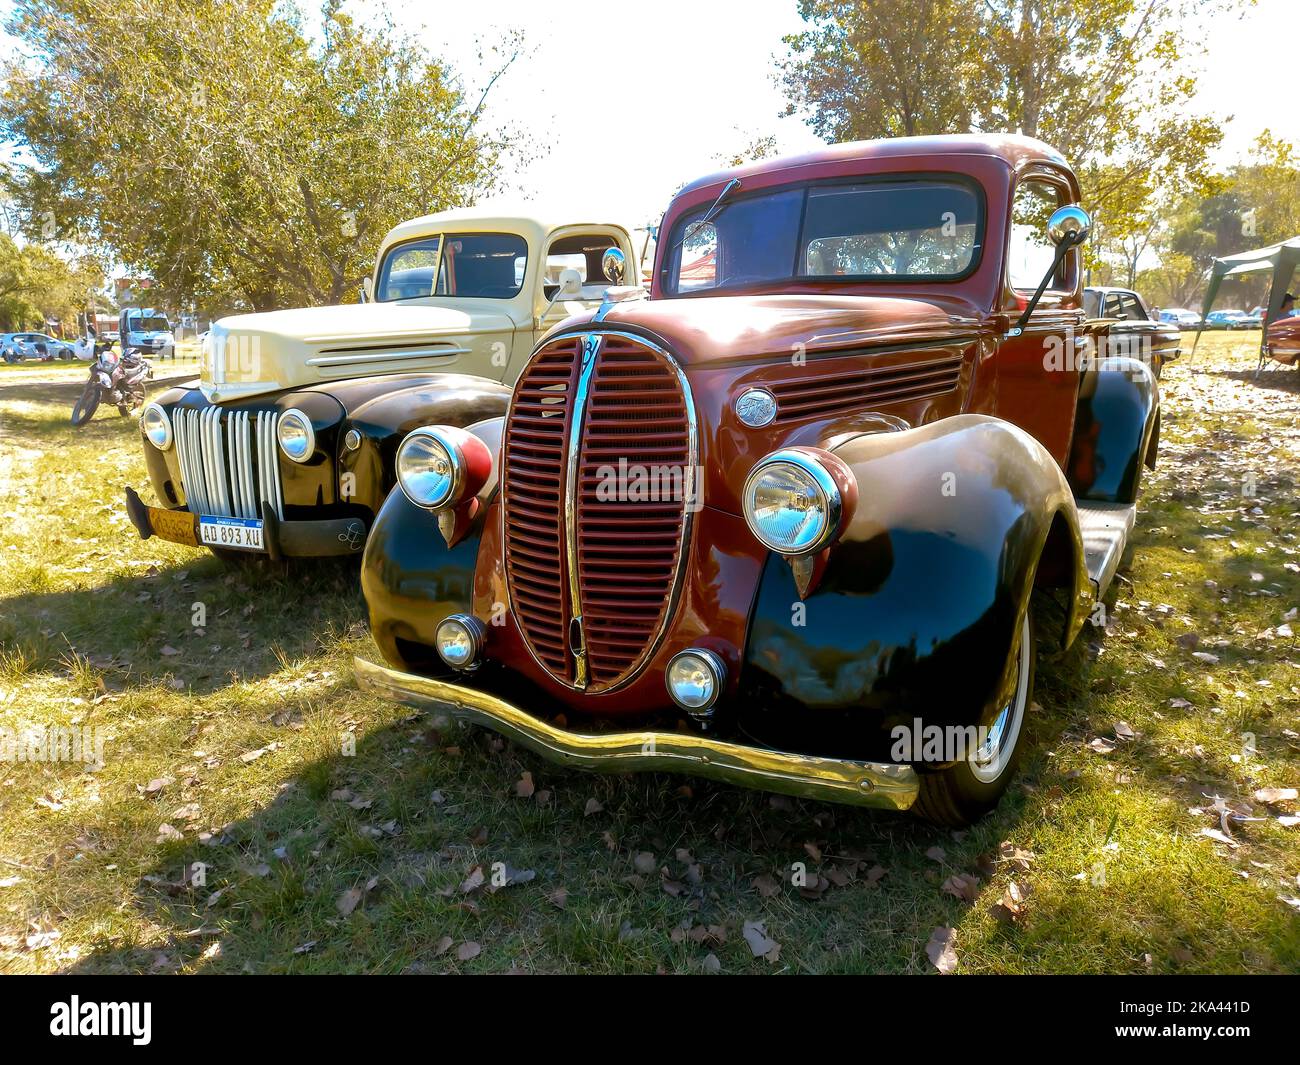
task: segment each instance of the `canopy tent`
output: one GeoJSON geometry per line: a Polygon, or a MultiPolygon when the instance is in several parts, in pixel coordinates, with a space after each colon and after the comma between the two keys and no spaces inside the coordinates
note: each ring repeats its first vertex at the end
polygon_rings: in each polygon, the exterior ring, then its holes
{"type": "MultiPolygon", "coordinates": [[[[1300,262],[1300,235],[1278,244],[1221,258],[1215,260],[1204,298],[1201,314],[1203,320],[1209,312],[1222,282],[1225,277],[1261,272],[1271,272],[1273,276],[1263,322],[1264,330],[1276,318],[1282,301],[1293,274],[1300,262]]],[[[1261,351],[1264,342],[1261,336],[1261,351]]]]}

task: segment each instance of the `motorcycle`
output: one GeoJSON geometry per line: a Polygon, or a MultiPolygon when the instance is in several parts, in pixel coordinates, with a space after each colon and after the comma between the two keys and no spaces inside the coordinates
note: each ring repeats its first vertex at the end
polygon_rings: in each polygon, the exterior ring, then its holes
{"type": "Polygon", "coordinates": [[[128,349],[119,358],[110,345],[106,345],[90,368],[89,377],[82,394],[74,406],[71,419],[73,426],[80,427],[91,419],[103,398],[117,406],[120,415],[125,417],[143,405],[145,400],[145,382],[153,376],[152,366],[136,349],[128,349]]]}

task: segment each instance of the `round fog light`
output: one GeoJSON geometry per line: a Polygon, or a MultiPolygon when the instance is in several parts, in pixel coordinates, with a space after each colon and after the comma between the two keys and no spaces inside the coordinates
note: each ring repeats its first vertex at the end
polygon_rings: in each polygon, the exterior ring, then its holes
{"type": "Polygon", "coordinates": [[[449,667],[462,671],[474,668],[478,663],[486,631],[482,622],[475,617],[463,614],[454,614],[441,621],[435,631],[435,646],[438,654],[449,667]]]}
{"type": "Polygon", "coordinates": [[[725,664],[714,652],[700,648],[692,648],[676,654],[668,664],[665,675],[666,685],[671,698],[682,709],[693,716],[706,718],[711,716],[725,684],[726,676],[725,664]]]}

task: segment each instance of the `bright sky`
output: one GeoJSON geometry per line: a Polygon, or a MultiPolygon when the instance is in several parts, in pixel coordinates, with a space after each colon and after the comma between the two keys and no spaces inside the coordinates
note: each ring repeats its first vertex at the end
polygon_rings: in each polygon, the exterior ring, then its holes
{"type": "MultiPolygon", "coordinates": [[[[777,118],[785,102],[773,78],[773,56],[783,52],[781,37],[802,28],[795,0],[659,0],[655,3],[603,4],[593,7],[535,0],[479,0],[450,18],[431,18],[416,6],[397,13],[399,23],[456,65],[470,84],[477,84],[476,43],[496,40],[503,29],[522,29],[532,49],[495,89],[493,113],[534,131],[543,154],[517,174],[522,193],[573,202],[574,198],[639,224],[656,217],[679,185],[718,168],[717,156],[738,151],[761,135],[775,134],[782,152],[806,150],[819,142],[798,118],[777,118]]],[[[1300,142],[1300,91],[1294,78],[1295,42],[1300,35],[1300,5],[1294,0],[1260,0],[1243,16],[1218,17],[1205,27],[1198,107],[1225,122],[1225,144],[1219,160],[1224,166],[1247,154],[1262,128],[1300,142]]]]}

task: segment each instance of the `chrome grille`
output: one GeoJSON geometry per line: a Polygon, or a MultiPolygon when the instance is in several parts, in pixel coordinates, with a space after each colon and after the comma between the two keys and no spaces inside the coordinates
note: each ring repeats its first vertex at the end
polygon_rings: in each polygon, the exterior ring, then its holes
{"type": "Polygon", "coordinates": [[[189,509],[196,513],[214,516],[256,518],[261,516],[261,501],[268,502],[277,518],[283,519],[283,495],[279,472],[275,433],[276,413],[232,411],[223,420],[221,407],[209,407],[202,410],[178,409],[173,412],[173,426],[183,489],[189,509]]]}
{"type": "Polygon", "coordinates": [[[621,686],[637,674],[661,640],[676,598],[688,538],[690,486],[681,500],[620,493],[611,500],[601,490],[601,485],[628,487],[625,477],[629,468],[679,469],[683,486],[694,485],[697,442],[689,386],[670,355],[639,338],[613,333],[594,333],[584,337],[562,337],[540,349],[517,383],[507,423],[503,483],[506,573],[514,617],[536,661],[555,678],[577,689],[598,692],[621,686]]]}

